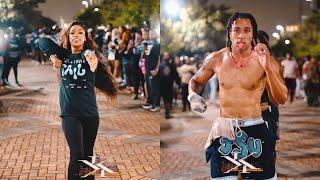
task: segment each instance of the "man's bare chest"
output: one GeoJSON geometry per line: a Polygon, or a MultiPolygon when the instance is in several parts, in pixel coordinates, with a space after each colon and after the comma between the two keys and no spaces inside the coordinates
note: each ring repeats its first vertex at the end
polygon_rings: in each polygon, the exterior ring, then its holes
{"type": "Polygon", "coordinates": [[[219,82],[220,86],[227,89],[231,88],[238,87],[249,90],[255,89],[261,86],[261,82],[262,83],[265,76],[265,75],[264,71],[262,67],[259,63],[257,58],[251,58],[245,66],[241,67],[236,66],[236,64],[232,62],[230,58],[225,58],[218,68],[217,66],[215,71],[217,75],[219,82]]]}

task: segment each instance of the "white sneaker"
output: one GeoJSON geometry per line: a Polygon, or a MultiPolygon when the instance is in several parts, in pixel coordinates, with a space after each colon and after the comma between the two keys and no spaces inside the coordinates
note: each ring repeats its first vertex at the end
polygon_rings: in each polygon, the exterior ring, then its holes
{"type": "Polygon", "coordinates": [[[150,111],[155,112],[160,111],[160,107],[158,106],[155,107],[150,109],[150,111]]]}
{"type": "Polygon", "coordinates": [[[151,109],[152,107],[153,106],[149,104],[145,104],[141,107],[144,109],[151,109]]]}

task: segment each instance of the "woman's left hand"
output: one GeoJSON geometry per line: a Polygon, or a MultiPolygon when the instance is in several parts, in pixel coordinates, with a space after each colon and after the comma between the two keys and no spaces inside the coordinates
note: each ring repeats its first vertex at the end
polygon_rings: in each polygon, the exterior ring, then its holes
{"type": "Polygon", "coordinates": [[[90,69],[93,73],[95,71],[98,65],[98,59],[96,55],[95,56],[95,51],[93,51],[87,50],[84,55],[85,55],[86,60],[88,63],[90,67],[90,69]]]}

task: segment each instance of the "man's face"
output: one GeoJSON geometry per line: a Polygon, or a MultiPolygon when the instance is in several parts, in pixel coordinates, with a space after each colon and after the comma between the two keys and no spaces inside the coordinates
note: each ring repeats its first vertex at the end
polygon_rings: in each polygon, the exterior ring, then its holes
{"type": "Polygon", "coordinates": [[[142,31],[142,37],[144,40],[148,40],[149,38],[149,32],[147,31],[142,31]]]}
{"type": "Polygon", "coordinates": [[[286,59],[291,59],[291,57],[289,53],[286,54],[286,59]]]}
{"type": "Polygon", "coordinates": [[[157,40],[158,36],[157,37],[157,32],[153,30],[152,30],[150,31],[149,32],[149,36],[151,40],[157,40]]]}
{"type": "Polygon", "coordinates": [[[315,64],[317,64],[317,59],[316,61],[315,57],[311,57],[310,63],[315,64]]]}
{"type": "Polygon", "coordinates": [[[163,56],[163,60],[164,59],[166,60],[170,58],[169,53],[167,52],[165,52],[163,56]]]}
{"type": "Polygon", "coordinates": [[[230,38],[232,42],[232,48],[234,48],[240,50],[245,50],[251,47],[251,43],[253,38],[253,29],[251,23],[251,22],[249,19],[245,19],[239,18],[241,19],[237,19],[233,22],[232,27],[230,31],[230,38]]]}
{"type": "Polygon", "coordinates": [[[142,41],[142,35],[139,33],[135,33],[135,41],[140,42],[142,41]]]}

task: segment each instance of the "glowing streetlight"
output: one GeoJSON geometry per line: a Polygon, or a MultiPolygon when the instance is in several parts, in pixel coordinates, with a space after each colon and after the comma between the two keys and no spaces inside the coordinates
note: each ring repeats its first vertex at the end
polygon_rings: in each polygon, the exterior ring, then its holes
{"type": "Polygon", "coordinates": [[[272,36],[278,40],[280,39],[280,37],[279,33],[275,32],[271,34],[273,35],[272,36]]]}
{"type": "Polygon", "coordinates": [[[94,8],[94,11],[97,12],[99,11],[99,8],[94,8]]]}
{"type": "Polygon", "coordinates": [[[276,29],[280,31],[280,35],[283,36],[284,36],[284,26],[280,25],[278,25],[277,24],[276,29]]]}
{"type": "Polygon", "coordinates": [[[88,8],[89,4],[88,2],[84,0],[83,2],[82,0],[82,5],[86,8],[88,8]]]}
{"type": "Polygon", "coordinates": [[[286,39],[285,42],[285,44],[288,44],[286,45],[290,44],[290,40],[286,39]]]}
{"type": "Polygon", "coordinates": [[[165,9],[168,14],[173,17],[177,17],[178,16],[180,11],[180,7],[178,3],[176,2],[178,1],[171,0],[169,2],[168,0],[165,6],[165,9]]]}

